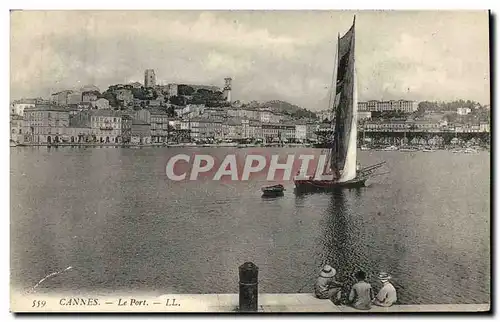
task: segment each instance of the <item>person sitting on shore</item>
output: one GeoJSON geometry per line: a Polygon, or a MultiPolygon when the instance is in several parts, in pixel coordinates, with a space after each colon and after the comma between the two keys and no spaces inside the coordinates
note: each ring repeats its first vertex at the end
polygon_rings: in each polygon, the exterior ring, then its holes
{"type": "Polygon", "coordinates": [[[373,304],[384,307],[389,307],[393,305],[397,300],[397,293],[394,287],[389,281],[392,277],[387,273],[381,272],[378,277],[383,286],[382,287],[375,298],[373,300],[373,304]]]}
{"type": "Polygon", "coordinates": [[[343,284],[335,280],[336,270],[329,265],[325,265],[320,273],[315,285],[315,294],[317,298],[322,299],[330,299],[336,304],[340,303],[341,295],[341,288],[343,284]]]}
{"type": "Polygon", "coordinates": [[[369,310],[371,307],[371,303],[373,296],[373,291],[371,285],[365,281],[366,279],[366,274],[362,271],[358,271],[355,275],[356,280],[357,278],[357,283],[353,285],[349,297],[349,301],[352,306],[357,309],[364,310],[369,310]]]}

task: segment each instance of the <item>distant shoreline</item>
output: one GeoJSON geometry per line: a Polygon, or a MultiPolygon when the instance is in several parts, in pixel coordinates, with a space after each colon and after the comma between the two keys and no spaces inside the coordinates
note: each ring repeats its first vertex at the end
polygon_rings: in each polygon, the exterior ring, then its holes
{"type": "MultiPolygon", "coordinates": [[[[86,148],[133,148],[131,149],[156,147],[161,148],[176,148],[180,147],[201,148],[302,148],[323,149],[327,149],[326,147],[316,146],[309,144],[234,144],[228,143],[224,144],[196,144],[190,143],[168,144],[135,144],[91,143],[76,144],[68,143],[51,144],[41,143],[27,143],[23,144],[12,145],[9,147],[43,147],[54,148],[63,147],[86,148]]],[[[358,151],[371,152],[369,151],[392,152],[399,152],[403,153],[416,152],[451,151],[455,152],[468,148],[465,146],[425,147],[419,146],[409,146],[399,149],[384,149],[390,146],[373,147],[368,149],[364,149],[358,146],[358,151]]],[[[480,146],[476,146],[472,148],[477,151],[490,151],[489,147],[480,146]]]]}
{"type": "Polygon", "coordinates": [[[254,148],[283,147],[314,147],[309,144],[268,144],[264,145],[260,144],[194,144],[190,143],[168,144],[120,144],[108,143],[110,144],[102,143],[83,143],[78,144],[66,143],[51,144],[41,143],[25,143],[21,144],[11,145],[11,147],[27,147],[34,146],[57,147],[105,147],[128,148],[155,147],[216,147],[239,148],[256,147],[254,148]]]}

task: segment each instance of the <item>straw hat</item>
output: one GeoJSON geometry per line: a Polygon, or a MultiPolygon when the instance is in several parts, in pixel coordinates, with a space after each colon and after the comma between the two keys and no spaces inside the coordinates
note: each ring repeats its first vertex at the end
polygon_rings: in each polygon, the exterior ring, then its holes
{"type": "Polygon", "coordinates": [[[321,277],[330,278],[335,276],[336,274],[336,270],[332,267],[329,265],[325,265],[320,273],[320,275],[321,277]]]}
{"type": "Polygon", "coordinates": [[[389,274],[385,272],[381,272],[380,274],[379,272],[378,278],[380,281],[385,282],[391,279],[392,278],[389,274]]]}

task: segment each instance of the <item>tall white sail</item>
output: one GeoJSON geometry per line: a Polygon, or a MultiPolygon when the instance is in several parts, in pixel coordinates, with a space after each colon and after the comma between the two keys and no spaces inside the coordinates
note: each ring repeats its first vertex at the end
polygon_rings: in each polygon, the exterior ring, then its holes
{"type": "Polygon", "coordinates": [[[357,163],[357,89],[356,76],[356,72],[354,69],[354,79],[353,102],[353,114],[351,128],[351,133],[349,137],[349,140],[347,152],[346,159],[343,170],[340,172],[341,176],[338,182],[343,182],[351,180],[356,177],[357,163]]]}
{"type": "Polygon", "coordinates": [[[351,180],[356,177],[356,168],[357,162],[356,158],[357,132],[357,92],[355,68],[355,20],[352,26],[346,34],[338,39],[338,57],[336,75],[335,102],[333,107],[335,112],[335,123],[330,165],[331,169],[336,173],[338,182],[343,182],[351,180]]]}

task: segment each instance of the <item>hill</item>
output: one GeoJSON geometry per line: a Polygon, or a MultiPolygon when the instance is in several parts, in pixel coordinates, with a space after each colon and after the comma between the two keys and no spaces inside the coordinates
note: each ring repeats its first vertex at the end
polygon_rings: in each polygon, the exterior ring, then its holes
{"type": "Polygon", "coordinates": [[[273,111],[279,113],[287,114],[297,118],[307,117],[308,118],[316,118],[316,114],[313,112],[306,109],[290,103],[285,101],[277,100],[272,100],[264,103],[260,103],[261,107],[268,107],[273,111]]]}

